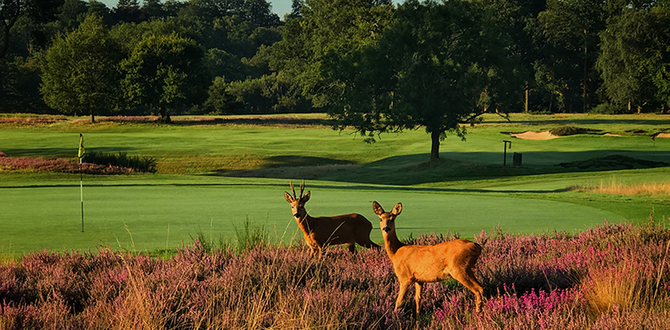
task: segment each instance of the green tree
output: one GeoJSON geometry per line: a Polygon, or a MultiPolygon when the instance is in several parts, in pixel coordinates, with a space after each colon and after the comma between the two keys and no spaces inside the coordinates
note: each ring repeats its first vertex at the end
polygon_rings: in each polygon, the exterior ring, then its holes
{"type": "Polygon", "coordinates": [[[462,1],[447,1],[441,4],[432,1],[422,2],[410,0],[400,6],[396,13],[397,23],[385,32],[377,44],[364,48],[360,51],[329,59],[324,65],[327,76],[341,88],[333,97],[335,101],[328,114],[336,120],[335,128],[344,129],[352,126],[369,141],[374,141],[374,135],[383,132],[400,132],[406,129],[424,128],[431,138],[430,160],[438,159],[440,142],[449,131],[464,139],[466,132],[464,123],[474,124],[487,108],[502,112],[506,112],[519,101],[522,94],[521,85],[511,73],[516,69],[509,55],[509,47],[505,37],[477,3],[462,1]]]}
{"type": "Polygon", "coordinates": [[[334,87],[325,81],[321,73],[322,59],[330,53],[341,54],[358,51],[363,47],[372,43],[377,36],[390,24],[393,15],[391,2],[387,0],[305,0],[300,7],[301,17],[295,16],[289,20],[282,29],[282,40],[272,45],[272,58],[270,62],[271,69],[280,72],[290,79],[296,87],[302,90],[302,94],[313,102],[315,107],[325,107],[330,101],[328,97],[330,89],[334,87]]]}
{"type": "Polygon", "coordinates": [[[603,2],[587,0],[547,0],[547,9],[538,14],[538,22],[536,26],[536,37],[540,39],[543,44],[543,50],[542,57],[536,65],[538,72],[545,77],[538,79],[550,82],[545,88],[555,88],[549,92],[562,96],[562,110],[567,112],[586,111],[594,101],[595,92],[600,84],[599,77],[594,65],[598,55],[598,35],[604,28],[607,17],[607,13],[603,2]]]}
{"type": "Polygon", "coordinates": [[[42,64],[42,80],[41,91],[47,105],[63,113],[76,115],[87,113],[91,115],[91,122],[95,120],[94,115],[106,110],[112,111],[111,105],[116,104],[116,98],[118,94],[119,76],[117,68],[122,55],[117,44],[111,38],[100,17],[95,15],[89,15],[79,27],[70,34],[57,36],[52,45],[47,51],[42,64]]]}
{"type": "Polygon", "coordinates": [[[535,80],[533,64],[540,58],[540,50],[537,43],[533,39],[532,31],[537,22],[537,18],[538,14],[546,9],[546,1],[542,0],[481,0],[482,3],[492,16],[499,26],[504,26],[503,33],[507,34],[512,43],[510,45],[510,51],[520,59],[519,74],[524,81],[525,97],[525,103],[524,108],[526,112],[540,107],[543,100],[543,94],[538,92],[538,85],[535,80]]]}
{"type": "Polygon", "coordinates": [[[603,79],[603,87],[607,95],[612,102],[619,105],[623,105],[636,106],[639,113],[643,105],[651,103],[664,103],[670,105],[670,96],[668,86],[670,63],[670,51],[668,47],[670,43],[670,18],[668,10],[658,7],[651,10],[647,9],[625,9],[621,15],[614,17],[608,22],[607,29],[601,32],[601,51],[597,63],[597,67],[603,79]]]}
{"type": "Polygon", "coordinates": [[[9,48],[11,31],[14,26],[21,16],[25,16],[30,20],[37,23],[45,23],[54,19],[59,7],[63,4],[63,0],[0,0],[0,60],[6,55],[9,48]]]}
{"type": "Polygon", "coordinates": [[[133,47],[128,58],[124,59],[120,64],[125,77],[121,80],[125,99],[129,102],[129,106],[147,106],[156,111],[160,117],[158,121],[170,123],[170,110],[180,105],[200,104],[204,98],[206,89],[210,82],[209,76],[205,71],[202,63],[204,52],[201,46],[191,39],[182,37],[175,33],[167,35],[149,35],[145,37],[133,47]]]}

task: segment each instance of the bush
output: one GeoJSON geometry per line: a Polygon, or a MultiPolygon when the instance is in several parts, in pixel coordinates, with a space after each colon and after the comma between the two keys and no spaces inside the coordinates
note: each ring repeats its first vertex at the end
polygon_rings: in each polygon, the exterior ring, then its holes
{"type": "Polygon", "coordinates": [[[83,157],[84,162],[106,165],[117,166],[131,168],[136,171],[141,172],[145,172],[156,173],[156,160],[152,157],[129,156],[124,152],[120,152],[117,154],[108,154],[100,152],[86,152],[83,157]]]}
{"type": "Polygon", "coordinates": [[[588,113],[597,114],[624,114],[629,113],[628,109],[624,106],[620,105],[615,105],[608,103],[603,103],[588,111],[590,112],[588,113]]]}
{"type": "Polygon", "coordinates": [[[209,97],[204,105],[205,111],[212,114],[241,114],[264,113],[283,113],[306,112],[311,110],[311,103],[300,95],[300,91],[294,86],[282,75],[273,73],[259,78],[240,81],[225,82],[224,78],[218,77],[209,89],[209,97]]]}
{"type": "Polygon", "coordinates": [[[580,134],[585,134],[598,133],[601,131],[599,130],[569,126],[561,126],[563,127],[559,127],[551,129],[550,132],[551,134],[559,136],[566,136],[580,134]]]}

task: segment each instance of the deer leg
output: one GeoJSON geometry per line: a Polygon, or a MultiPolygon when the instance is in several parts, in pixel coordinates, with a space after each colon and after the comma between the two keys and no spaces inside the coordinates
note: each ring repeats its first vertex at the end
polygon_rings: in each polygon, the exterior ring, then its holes
{"type": "Polygon", "coordinates": [[[411,284],[411,280],[409,281],[402,281],[400,282],[399,293],[396,302],[395,306],[395,310],[398,310],[402,304],[403,301],[407,290],[410,284],[411,284]]]}
{"type": "Polygon", "coordinates": [[[354,253],[356,252],[355,245],[355,243],[353,242],[349,242],[351,243],[347,243],[347,245],[349,252],[354,253]]]}
{"type": "Polygon", "coordinates": [[[418,317],[420,309],[420,304],[422,289],[423,283],[417,282],[415,284],[415,293],[416,313],[416,317],[418,317]]]}
{"type": "Polygon", "coordinates": [[[323,252],[323,251],[320,246],[317,243],[313,243],[309,245],[311,250],[311,253],[313,257],[319,257],[323,252]]]}
{"type": "Polygon", "coordinates": [[[475,296],[475,308],[476,312],[480,312],[482,304],[482,298],[483,288],[477,280],[472,269],[467,269],[463,271],[459,271],[452,275],[453,277],[471,291],[475,296]]]}
{"type": "Polygon", "coordinates": [[[360,240],[359,241],[359,245],[361,245],[368,249],[373,248],[377,248],[381,247],[376,244],[368,237],[369,238],[364,238],[360,240]]]}

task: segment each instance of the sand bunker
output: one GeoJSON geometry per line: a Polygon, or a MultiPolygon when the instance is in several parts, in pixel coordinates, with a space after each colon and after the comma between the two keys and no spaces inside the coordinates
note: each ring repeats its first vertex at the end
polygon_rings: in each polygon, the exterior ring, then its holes
{"type": "Polygon", "coordinates": [[[510,135],[516,138],[524,139],[529,140],[546,140],[558,138],[559,136],[552,134],[548,131],[539,132],[527,131],[526,132],[520,133],[507,133],[510,135]]]}
{"type": "Polygon", "coordinates": [[[670,133],[661,133],[656,136],[657,137],[666,138],[670,138],[670,133]]]}
{"type": "Polygon", "coordinates": [[[623,135],[619,134],[609,133],[605,133],[604,136],[611,136],[620,137],[623,135]]]}

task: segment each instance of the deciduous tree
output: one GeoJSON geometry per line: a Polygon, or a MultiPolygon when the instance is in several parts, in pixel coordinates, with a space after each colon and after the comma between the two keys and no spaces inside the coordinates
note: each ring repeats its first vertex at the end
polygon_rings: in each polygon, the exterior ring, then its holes
{"type": "Polygon", "coordinates": [[[122,55],[117,44],[113,41],[99,16],[89,15],[76,30],[69,34],[57,36],[52,45],[46,53],[42,66],[42,81],[41,90],[46,104],[55,109],[66,114],[77,115],[86,113],[91,115],[91,121],[94,121],[94,116],[104,110],[113,111],[119,89],[119,82],[118,65],[122,55]]]}
{"type": "Polygon", "coordinates": [[[326,75],[342,89],[331,98],[337,99],[328,114],[337,121],[335,127],[341,129],[353,126],[357,132],[368,137],[368,141],[374,141],[375,134],[382,132],[395,132],[422,127],[431,135],[431,159],[438,159],[440,142],[449,131],[464,139],[467,130],[461,124],[477,122],[477,117],[489,109],[504,112],[520,100],[522,93],[521,86],[511,73],[515,68],[510,58],[505,37],[477,3],[453,0],[439,4],[432,1],[422,2],[411,0],[401,5],[396,13],[397,23],[384,33],[378,43],[341,57],[331,58],[325,65],[326,75]]]}
{"type": "Polygon", "coordinates": [[[200,104],[206,94],[207,87],[210,83],[210,77],[204,70],[202,63],[204,52],[201,46],[191,39],[182,37],[175,33],[167,35],[149,35],[145,37],[133,47],[128,58],[124,59],[121,63],[121,69],[125,76],[121,82],[125,97],[130,106],[147,106],[155,110],[160,116],[159,121],[170,122],[170,109],[181,104],[186,105],[190,103],[200,104]]]}
{"type": "Polygon", "coordinates": [[[667,9],[657,7],[651,10],[647,9],[625,9],[622,14],[613,18],[608,22],[607,29],[601,32],[601,50],[597,65],[603,79],[603,87],[608,97],[616,104],[623,105],[627,104],[637,107],[638,112],[644,104],[661,102],[670,105],[670,92],[668,80],[670,79],[670,51],[668,47],[670,43],[670,16],[667,9]]]}

